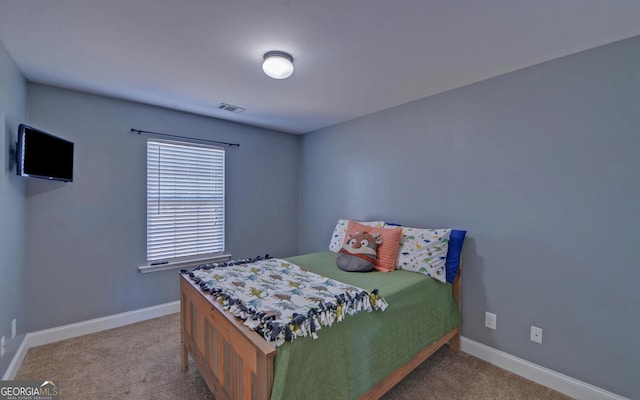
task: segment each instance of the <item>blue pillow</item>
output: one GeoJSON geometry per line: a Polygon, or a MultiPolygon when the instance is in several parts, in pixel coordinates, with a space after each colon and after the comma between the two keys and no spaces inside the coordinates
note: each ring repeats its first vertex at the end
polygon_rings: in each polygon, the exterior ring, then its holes
{"type": "Polygon", "coordinates": [[[448,250],[445,263],[446,271],[446,281],[450,283],[454,283],[453,282],[458,270],[461,256],[461,252],[465,236],[467,231],[461,230],[453,230],[452,228],[448,245],[448,250]]]}

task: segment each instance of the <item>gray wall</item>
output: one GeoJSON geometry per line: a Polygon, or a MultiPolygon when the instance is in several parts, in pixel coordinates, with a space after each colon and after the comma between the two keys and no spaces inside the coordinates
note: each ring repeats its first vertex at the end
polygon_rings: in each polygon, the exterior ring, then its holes
{"type": "Polygon", "coordinates": [[[470,232],[464,248],[463,309],[463,336],[629,398],[640,398],[640,347],[636,344],[640,323],[640,271],[635,250],[640,222],[640,38],[635,38],[545,63],[308,134],[303,137],[300,182],[300,252],[326,250],[334,223],[340,217],[386,220],[413,226],[463,228],[470,232]],[[531,324],[544,328],[544,345],[528,341],[531,324]],[[497,313],[497,331],[484,328],[484,311],[497,313]]]}
{"type": "Polygon", "coordinates": [[[235,258],[269,253],[275,256],[286,257],[297,253],[298,177],[299,137],[175,111],[30,83],[28,89],[29,122],[34,126],[75,142],[74,183],[64,183],[30,179],[27,187],[29,288],[28,292],[29,332],[179,300],[177,270],[140,274],[136,268],[146,260],[146,139],[128,132],[131,128],[241,143],[241,147],[228,149],[226,153],[226,248],[235,258]]]}
{"type": "Polygon", "coordinates": [[[227,151],[227,250],[237,258],[269,252],[277,257],[326,249],[336,218],[380,218],[409,225],[469,229],[469,237],[464,247],[463,336],[630,398],[640,398],[635,379],[640,373],[640,353],[634,339],[640,326],[639,270],[631,254],[639,225],[640,183],[640,39],[635,38],[522,70],[309,134],[303,138],[139,104],[33,84],[28,85],[0,44],[0,163],[0,315],[0,335],[10,336],[10,320],[18,316],[18,340],[8,342],[9,353],[0,360],[0,374],[4,372],[25,331],[34,331],[177,300],[178,296],[176,270],[142,275],[136,269],[145,260],[145,139],[127,133],[131,127],[239,142],[243,146],[227,151]],[[25,120],[28,103],[28,123],[76,142],[75,182],[69,184],[18,178],[8,168],[8,146],[13,143],[18,124],[25,120]],[[527,340],[531,323],[544,328],[544,344],[540,346],[527,340]],[[497,332],[482,327],[484,310],[499,314],[497,332]],[[26,231],[24,184],[28,181],[26,231]],[[28,260],[25,255],[24,237],[28,234],[28,260]]]}
{"type": "Polygon", "coordinates": [[[17,129],[19,124],[25,120],[27,85],[25,80],[2,43],[0,41],[0,336],[5,336],[7,348],[4,357],[0,358],[0,380],[3,376],[26,332],[25,305],[26,272],[25,257],[25,212],[24,179],[16,175],[16,169],[10,157],[10,151],[17,139],[17,129]],[[17,337],[11,340],[11,321],[17,318],[17,337]]]}

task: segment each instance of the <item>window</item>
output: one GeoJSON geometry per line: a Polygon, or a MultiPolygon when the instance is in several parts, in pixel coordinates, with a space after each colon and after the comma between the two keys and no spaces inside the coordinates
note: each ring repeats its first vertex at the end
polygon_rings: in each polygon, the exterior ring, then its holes
{"type": "Polygon", "coordinates": [[[224,250],[224,226],[225,152],[223,148],[196,144],[154,140],[147,141],[147,260],[152,263],[168,261],[178,258],[221,254],[224,250]]]}

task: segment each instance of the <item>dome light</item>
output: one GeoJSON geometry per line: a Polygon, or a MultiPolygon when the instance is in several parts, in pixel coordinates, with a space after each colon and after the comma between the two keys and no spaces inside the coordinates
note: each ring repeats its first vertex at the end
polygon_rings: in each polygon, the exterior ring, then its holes
{"type": "Polygon", "coordinates": [[[281,51],[270,51],[264,54],[264,60],[262,66],[264,73],[268,76],[274,79],[285,79],[292,75],[294,69],[293,64],[293,57],[288,53],[281,51]]]}

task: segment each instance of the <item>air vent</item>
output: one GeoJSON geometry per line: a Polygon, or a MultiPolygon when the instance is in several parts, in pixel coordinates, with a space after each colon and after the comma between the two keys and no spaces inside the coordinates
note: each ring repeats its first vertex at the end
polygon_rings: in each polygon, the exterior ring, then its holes
{"type": "Polygon", "coordinates": [[[235,113],[241,113],[245,111],[246,111],[246,109],[241,107],[236,106],[225,103],[221,103],[216,107],[219,109],[235,113]]]}

